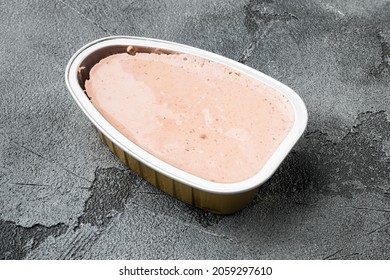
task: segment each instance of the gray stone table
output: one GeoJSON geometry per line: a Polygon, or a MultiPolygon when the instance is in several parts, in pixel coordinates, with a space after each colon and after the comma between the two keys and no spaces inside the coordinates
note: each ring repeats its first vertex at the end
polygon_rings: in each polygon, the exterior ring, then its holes
{"type": "Polygon", "coordinates": [[[390,110],[390,1],[347,0],[247,1],[228,0],[164,1],[130,0],[107,1],[77,0],[58,0],[54,1],[0,1],[0,259],[280,259],[390,259],[390,110]],[[308,107],[309,119],[307,131],[273,177],[261,187],[253,203],[237,214],[226,216],[213,215],[186,205],[157,190],[127,168],[112,154],[98,137],[92,125],[73,101],[65,86],[64,71],[69,58],[79,48],[90,41],[110,35],[130,35],[163,39],[183,43],[221,54],[255,68],[285,83],[301,95],[308,107]]]}

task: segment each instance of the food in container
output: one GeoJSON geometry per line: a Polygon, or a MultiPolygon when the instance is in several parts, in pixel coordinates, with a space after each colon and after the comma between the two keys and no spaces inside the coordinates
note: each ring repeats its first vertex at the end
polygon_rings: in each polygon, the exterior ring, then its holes
{"type": "Polygon", "coordinates": [[[261,184],[270,177],[304,131],[307,121],[307,112],[304,104],[297,94],[288,87],[257,71],[234,61],[202,50],[174,43],[151,39],[128,37],[109,37],[90,43],[77,52],[69,62],[66,72],[66,83],[75,100],[98,129],[100,135],[112,151],[132,169],[161,190],[187,203],[215,213],[228,214],[239,210],[250,202],[261,184]]]}

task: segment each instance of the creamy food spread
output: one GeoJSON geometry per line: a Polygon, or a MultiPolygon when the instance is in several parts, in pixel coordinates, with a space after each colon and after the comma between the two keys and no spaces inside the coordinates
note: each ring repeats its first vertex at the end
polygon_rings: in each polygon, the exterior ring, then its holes
{"type": "Polygon", "coordinates": [[[210,181],[224,183],[230,183],[242,181],[255,175],[264,165],[292,128],[294,121],[294,111],[288,99],[279,92],[257,80],[224,65],[191,55],[183,54],[129,53],[121,53],[104,58],[90,70],[90,79],[84,83],[87,93],[96,109],[119,131],[138,146],[169,164],[184,171],[210,181]]]}

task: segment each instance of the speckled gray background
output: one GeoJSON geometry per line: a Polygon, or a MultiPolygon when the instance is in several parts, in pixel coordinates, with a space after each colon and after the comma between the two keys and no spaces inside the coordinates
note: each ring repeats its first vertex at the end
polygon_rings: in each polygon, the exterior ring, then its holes
{"type": "Polygon", "coordinates": [[[390,259],[390,121],[389,117],[390,49],[390,1],[347,0],[247,1],[228,0],[165,1],[79,1],[58,0],[52,1],[0,1],[0,194],[0,259],[230,259],[390,259]],[[220,54],[249,65],[287,84],[302,96],[308,107],[309,121],[306,133],[276,173],[260,190],[253,203],[236,215],[221,217],[192,208],[158,191],[125,167],[106,147],[98,137],[93,127],[72,99],[65,86],[64,71],[68,60],[77,49],[92,40],[109,35],[129,35],[158,38],[187,44],[220,54]]]}

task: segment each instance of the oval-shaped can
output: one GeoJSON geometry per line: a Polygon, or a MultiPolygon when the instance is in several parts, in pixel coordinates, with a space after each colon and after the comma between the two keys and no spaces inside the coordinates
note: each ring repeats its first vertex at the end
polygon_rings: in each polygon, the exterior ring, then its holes
{"type": "Polygon", "coordinates": [[[148,181],[163,191],[187,203],[215,213],[224,214],[232,213],[242,208],[251,201],[259,186],[263,183],[273,174],[305,130],[307,123],[307,112],[304,102],[292,89],[270,77],[252,68],[222,56],[199,49],[184,45],[160,40],[144,38],[123,36],[113,36],[94,41],[86,45],[76,52],[67,65],[65,76],[67,87],[78,105],[95,126],[103,140],[116,155],[133,170],[148,181]],[[261,169],[253,176],[242,181],[231,183],[220,183],[207,180],[179,169],[160,159],[138,146],[119,131],[99,113],[92,103],[85,92],[85,82],[89,77],[90,69],[101,60],[113,54],[130,52],[129,50],[134,52],[175,53],[192,55],[212,61],[244,74],[276,90],[289,100],[294,112],[294,122],[289,132],[261,169]]]}

